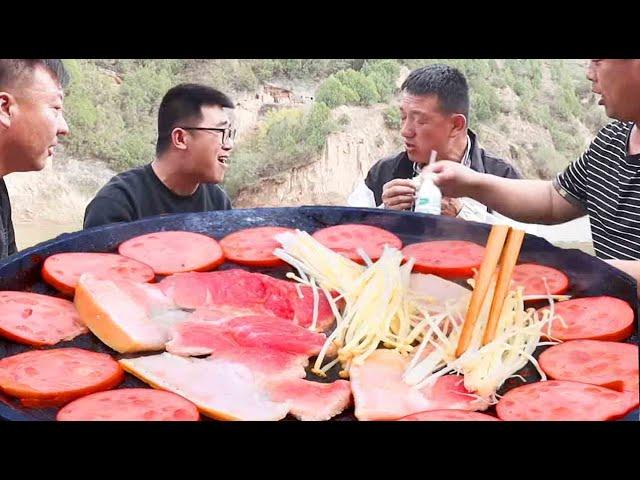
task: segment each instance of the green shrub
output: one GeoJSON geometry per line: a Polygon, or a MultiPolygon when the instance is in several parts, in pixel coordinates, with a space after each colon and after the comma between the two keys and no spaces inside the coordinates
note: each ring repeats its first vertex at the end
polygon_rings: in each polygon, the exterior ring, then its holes
{"type": "Polygon", "coordinates": [[[323,103],[315,102],[306,114],[300,109],[285,109],[269,112],[257,132],[234,151],[230,169],[225,179],[225,188],[232,198],[243,188],[253,184],[263,177],[271,177],[295,167],[304,165],[311,161],[321,152],[327,137],[336,127],[331,120],[329,107],[323,103]]]}
{"type": "Polygon", "coordinates": [[[502,102],[500,100],[495,89],[491,87],[487,80],[483,78],[475,78],[470,88],[470,121],[473,126],[478,122],[485,122],[493,119],[500,111],[502,102]]]}
{"type": "Polygon", "coordinates": [[[390,130],[399,130],[402,125],[401,114],[399,108],[394,106],[390,106],[383,111],[383,116],[385,124],[390,130]]]}
{"type": "Polygon", "coordinates": [[[530,84],[528,84],[526,80],[518,76],[514,81],[512,85],[514,92],[519,96],[525,98],[531,98],[532,94],[532,89],[530,84]]]}
{"type": "Polygon", "coordinates": [[[601,128],[608,123],[608,119],[602,108],[597,105],[585,107],[586,111],[583,115],[583,120],[585,124],[590,130],[595,132],[601,128]]]}
{"type": "Polygon", "coordinates": [[[576,92],[572,84],[565,84],[560,85],[560,89],[558,101],[558,110],[561,116],[565,121],[573,117],[579,115],[582,107],[576,95],[576,92]]]}
{"type": "Polygon", "coordinates": [[[555,147],[558,152],[571,152],[575,150],[577,146],[575,137],[563,131],[556,125],[553,125],[549,130],[555,147]]]}
{"type": "Polygon", "coordinates": [[[358,96],[354,103],[364,106],[373,104],[380,100],[380,96],[373,81],[361,73],[352,69],[348,69],[339,72],[335,74],[335,78],[348,89],[353,91],[358,96]]]}
{"type": "Polygon", "coordinates": [[[231,82],[232,89],[243,91],[253,91],[257,90],[259,86],[259,82],[250,65],[243,63],[239,63],[235,69],[233,78],[231,82]]]}
{"type": "Polygon", "coordinates": [[[120,100],[120,106],[125,122],[129,125],[137,125],[142,121],[156,117],[160,99],[175,82],[169,64],[156,63],[146,65],[139,68],[127,75],[126,80],[120,88],[119,96],[120,100]]]}
{"type": "Polygon", "coordinates": [[[470,110],[470,124],[471,126],[479,124],[484,122],[488,120],[492,117],[492,113],[488,102],[485,98],[471,93],[470,98],[471,103],[470,110]]]}
{"type": "Polygon", "coordinates": [[[225,176],[224,183],[224,189],[231,198],[235,198],[242,188],[253,184],[260,178],[261,174],[260,167],[264,157],[259,153],[250,149],[249,143],[244,143],[233,150],[232,156],[229,169],[225,176]]]}
{"type": "Polygon", "coordinates": [[[323,79],[332,74],[344,69],[351,68],[359,69],[362,64],[363,60],[355,59],[261,59],[248,61],[257,79],[262,82],[270,81],[275,77],[283,77],[291,79],[311,79],[316,80],[323,79]]]}
{"type": "Polygon", "coordinates": [[[356,92],[342,84],[339,79],[332,75],[325,80],[317,89],[315,95],[316,100],[325,104],[330,108],[334,108],[342,105],[355,103],[360,99],[356,92]]]}
{"type": "Polygon", "coordinates": [[[398,77],[400,68],[398,63],[394,60],[378,60],[374,61],[369,61],[365,63],[361,71],[365,75],[373,82],[379,95],[379,101],[385,102],[389,101],[396,90],[395,84],[398,77]]]}
{"type": "Polygon", "coordinates": [[[304,126],[302,129],[302,138],[298,139],[304,143],[306,149],[312,153],[317,153],[321,151],[329,134],[337,128],[331,121],[330,108],[322,102],[315,102],[304,120],[304,126]]]}
{"type": "Polygon", "coordinates": [[[545,145],[537,145],[530,154],[535,164],[538,167],[536,172],[540,178],[547,179],[553,178],[556,174],[564,169],[568,163],[568,159],[566,158],[551,146],[545,145]]]}

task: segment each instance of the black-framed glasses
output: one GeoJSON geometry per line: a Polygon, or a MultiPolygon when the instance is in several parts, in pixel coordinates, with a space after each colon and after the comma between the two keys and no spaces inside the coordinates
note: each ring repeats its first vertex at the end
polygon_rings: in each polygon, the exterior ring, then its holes
{"type": "Polygon", "coordinates": [[[223,128],[194,127],[175,127],[177,128],[181,128],[184,130],[194,130],[213,131],[217,131],[222,133],[222,143],[223,145],[229,141],[234,141],[236,134],[236,129],[231,127],[223,128]]]}

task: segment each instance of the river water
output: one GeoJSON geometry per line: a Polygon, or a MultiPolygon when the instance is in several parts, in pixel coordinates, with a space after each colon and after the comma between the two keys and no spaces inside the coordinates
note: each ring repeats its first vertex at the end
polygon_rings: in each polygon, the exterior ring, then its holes
{"type": "Polygon", "coordinates": [[[29,222],[15,223],[14,226],[17,248],[21,250],[56,237],[61,234],[74,232],[82,229],[82,225],[80,222],[74,223],[70,222],[64,223],[59,223],[48,221],[40,221],[36,222],[29,222]]]}

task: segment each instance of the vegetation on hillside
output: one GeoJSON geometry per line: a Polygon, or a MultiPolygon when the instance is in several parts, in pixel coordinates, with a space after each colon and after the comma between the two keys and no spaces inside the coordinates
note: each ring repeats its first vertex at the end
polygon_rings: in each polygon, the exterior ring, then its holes
{"type": "Polygon", "coordinates": [[[335,125],[330,119],[330,110],[341,105],[369,106],[378,103],[391,105],[383,113],[387,128],[397,130],[400,125],[396,82],[401,68],[411,69],[432,63],[445,63],[459,68],[469,80],[471,95],[470,123],[472,127],[493,126],[505,116],[545,128],[551,136],[552,144],[536,143],[529,154],[535,161],[551,163],[556,170],[577,156],[586,147],[578,129],[585,125],[593,134],[607,119],[589,94],[590,86],[584,75],[584,63],[568,60],[483,60],[443,59],[372,60],[360,59],[331,60],[305,59],[247,60],[66,60],[72,79],[67,94],[65,109],[72,133],[64,140],[67,153],[77,158],[98,158],[118,171],[153,160],[156,137],[157,108],[164,93],[172,86],[182,82],[203,82],[233,95],[242,92],[256,92],[264,82],[302,82],[315,92],[315,103],[308,109],[274,109],[263,117],[255,133],[246,136],[236,149],[225,185],[232,195],[263,176],[270,176],[314,160],[323,148],[327,134],[350,123],[348,117],[341,117],[335,125]],[[509,94],[516,101],[504,101],[509,94]]]}
{"type": "Polygon", "coordinates": [[[257,131],[246,142],[239,146],[233,155],[230,169],[225,179],[225,187],[230,196],[234,197],[242,187],[249,185],[264,177],[272,177],[278,174],[313,161],[322,150],[328,134],[338,128],[330,117],[330,110],[323,102],[316,102],[306,114],[300,109],[291,108],[269,112],[257,131]]]}

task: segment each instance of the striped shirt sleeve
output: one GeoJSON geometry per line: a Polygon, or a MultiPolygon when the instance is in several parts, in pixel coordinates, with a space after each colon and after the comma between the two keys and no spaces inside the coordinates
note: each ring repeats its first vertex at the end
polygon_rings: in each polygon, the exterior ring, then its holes
{"type": "Polygon", "coordinates": [[[588,161],[593,144],[593,141],[586,151],[576,160],[567,166],[565,170],[559,173],[553,181],[554,187],[559,194],[569,202],[586,209],[587,196],[588,174],[588,161]]]}

